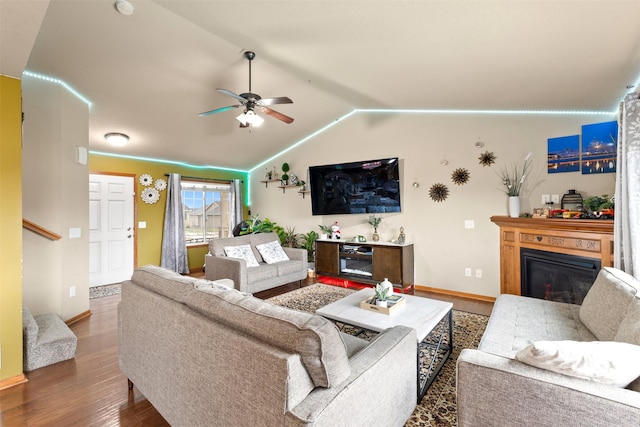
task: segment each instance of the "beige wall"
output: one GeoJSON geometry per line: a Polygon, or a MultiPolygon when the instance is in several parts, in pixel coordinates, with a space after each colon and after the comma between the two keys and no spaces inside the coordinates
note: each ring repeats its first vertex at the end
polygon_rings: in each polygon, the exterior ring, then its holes
{"type": "Polygon", "coordinates": [[[400,226],[404,226],[408,241],[414,242],[416,284],[459,292],[495,297],[499,294],[499,229],[489,220],[492,215],[507,215],[507,203],[498,174],[504,166],[516,163],[521,167],[526,153],[533,152],[534,168],[522,200],[523,212],[541,206],[541,194],[563,194],[574,188],[585,197],[614,192],[614,174],[582,176],[580,172],[553,174],[546,174],[547,138],[580,134],[582,125],[615,120],[614,116],[473,115],[357,113],[266,165],[257,167],[251,177],[252,213],[268,217],[283,226],[294,226],[297,232],[319,231],[318,224],[330,225],[337,220],[341,226],[343,239],[362,234],[370,238],[373,229],[366,223],[367,215],[312,216],[310,196],[303,199],[293,188],[284,193],[273,183],[267,188],[259,181],[264,179],[265,167],[276,165],[279,173],[282,162],[289,162],[292,172],[306,180],[308,166],[390,157],[400,157],[402,194],[402,214],[382,214],[384,219],[378,231],[383,241],[397,238],[400,226]],[[443,183],[451,190],[446,201],[437,204],[429,198],[429,188],[435,183],[443,183]],[[451,181],[451,171],[460,167],[470,170],[470,180],[466,185],[458,186],[451,181]],[[496,163],[487,168],[479,164],[478,158],[486,149],[497,156],[496,163]],[[463,228],[465,220],[475,220],[475,228],[471,230],[463,228]],[[473,269],[473,277],[464,277],[466,267],[473,269]],[[475,269],[482,269],[482,279],[475,278],[475,269]],[[480,149],[474,146],[479,139],[486,145],[480,149]],[[439,164],[444,157],[450,162],[446,167],[439,164]],[[412,186],[414,181],[420,182],[419,189],[412,186]]]}
{"type": "Polygon", "coordinates": [[[88,146],[89,107],[60,85],[26,76],[22,79],[24,120],[23,163],[23,217],[62,236],[59,241],[50,241],[27,230],[23,230],[23,301],[34,314],[49,312],[56,313],[66,320],[89,310],[89,285],[88,226],[89,219],[88,166],[76,163],[76,146],[88,146]],[[80,228],[82,237],[69,239],[70,228],[80,228]],[[76,288],[76,297],[69,297],[72,285],[76,288]]]}

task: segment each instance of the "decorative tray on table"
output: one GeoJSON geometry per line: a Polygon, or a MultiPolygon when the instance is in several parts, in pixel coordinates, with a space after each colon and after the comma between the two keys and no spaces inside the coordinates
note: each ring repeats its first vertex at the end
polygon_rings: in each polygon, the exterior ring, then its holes
{"type": "Polygon", "coordinates": [[[372,311],[389,315],[399,311],[405,306],[406,302],[406,298],[400,295],[392,295],[386,299],[387,303],[387,307],[384,307],[376,305],[375,296],[370,297],[364,300],[360,304],[360,308],[372,311]]]}

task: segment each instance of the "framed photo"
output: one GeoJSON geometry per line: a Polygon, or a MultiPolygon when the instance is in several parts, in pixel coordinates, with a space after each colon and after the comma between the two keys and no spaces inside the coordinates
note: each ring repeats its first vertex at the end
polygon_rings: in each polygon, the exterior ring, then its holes
{"type": "Polygon", "coordinates": [[[617,121],[586,125],[582,126],[582,174],[609,173],[616,173],[617,149],[618,126],[617,121]]]}
{"type": "Polygon", "coordinates": [[[580,148],[579,144],[580,140],[579,135],[574,135],[570,136],[567,136],[548,139],[548,173],[576,172],[580,170],[580,148]]]}

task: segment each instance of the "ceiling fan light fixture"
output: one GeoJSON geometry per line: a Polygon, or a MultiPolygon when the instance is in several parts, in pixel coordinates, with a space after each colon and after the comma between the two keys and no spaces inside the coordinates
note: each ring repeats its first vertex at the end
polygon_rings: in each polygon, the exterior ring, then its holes
{"type": "Polygon", "coordinates": [[[261,126],[264,121],[264,119],[258,115],[257,115],[253,110],[249,109],[236,117],[236,118],[242,125],[244,128],[248,125],[255,126],[261,126]]]}
{"type": "Polygon", "coordinates": [[[115,133],[109,133],[105,134],[105,140],[111,145],[117,147],[121,147],[126,145],[129,139],[129,136],[125,134],[121,133],[117,133],[113,132],[115,133]]]}

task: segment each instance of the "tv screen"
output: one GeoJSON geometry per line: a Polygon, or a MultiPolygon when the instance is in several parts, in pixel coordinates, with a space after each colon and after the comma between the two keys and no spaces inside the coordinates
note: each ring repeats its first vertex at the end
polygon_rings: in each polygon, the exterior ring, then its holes
{"type": "Polygon", "coordinates": [[[309,172],[309,181],[312,203],[312,215],[383,213],[388,212],[401,212],[401,205],[399,171],[398,158],[383,159],[310,167],[309,172]]]}

